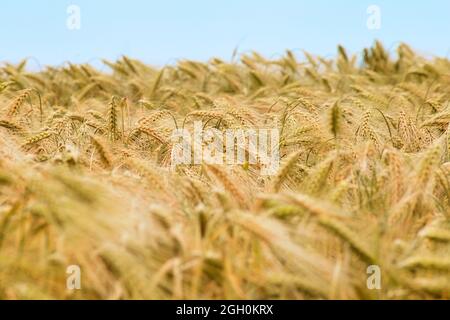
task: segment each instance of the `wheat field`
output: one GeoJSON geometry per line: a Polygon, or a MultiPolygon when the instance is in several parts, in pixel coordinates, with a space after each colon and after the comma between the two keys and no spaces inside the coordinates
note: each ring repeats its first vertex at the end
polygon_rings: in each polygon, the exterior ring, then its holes
{"type": "Polygon", "coordinates": [[[69,64],[36,72],[27,71],[26,61],[16,65],[5,63],[0,70],[0,299],[449,299],[450,288],[450,61],[445,58],[424,58],[404,43],[390,53],[378,42],[358,55],[350,55],[340,45],[334,59],[287,51],[285,55],[270,60],[256,53],[234,55],[230,62],[215,58],[207,62],[183,61],[157,69],[125,56],[116,62],[105,62],[104,72],[87,65],[69,64]],[[219,130],[270,127],[279,129],[281,165],[275,176],[261,176],[259,164],[171,166],[171,134],[175,128],[192,126],[198,120],[219,130]],[[81,267],[81,290],[69,290],[66,285],[68,265],[81,267]],[[381,289],[368,288],[368,266],[377,266],[381,272],[381,289]]]}

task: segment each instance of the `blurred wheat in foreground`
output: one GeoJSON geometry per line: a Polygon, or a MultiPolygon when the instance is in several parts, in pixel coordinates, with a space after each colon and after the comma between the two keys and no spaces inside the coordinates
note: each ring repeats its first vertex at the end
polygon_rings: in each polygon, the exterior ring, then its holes
{"type": "Polygon", "coordinates": [[[88,65],[69,65],[28,73],[24,62],[17,65],[4,64],[0,71],[0,299],[383,299],[450,298],[450,60],[441,58],[425,59],[403,43],[391,55],[378,43],[365,51],[362,57],[351,56],[339,45],[337,59],[331,60],[306,54],[303,63],[290,52],[278,60],[269,60],[255,53],[243,55],[238,63],[212,59],[208,63],[185,61],[158,70],[126,57],[114,63],[104,61],[112,72],[101,72],[88,65]],[[171,133],[177,127],[191,128],[195,120],[217,129],[277,127],[280,131],[281,166],[276,176],[262,176],[258,165],[184,165],[170,171],[171,133]],[[66,289],[67,266],[80,265],[82,290],[66,289]],[[368,290],[366,269],[373,264],[381,268],[381,290],[368,290]]]}

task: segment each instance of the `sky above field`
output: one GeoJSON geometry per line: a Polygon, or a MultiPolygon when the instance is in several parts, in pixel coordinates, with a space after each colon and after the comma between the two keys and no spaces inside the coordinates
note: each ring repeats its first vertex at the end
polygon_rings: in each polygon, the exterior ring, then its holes
{"type": "Polygon", "coordinates": [[[138,0],[121,1],[117,0],[2,0],[0,6],[0,61],[16,62],[25,57],[31,58],[29,64],[34,68],[48,64],[59,65],[67,61],[99,64],[101,58],[114,60],[124,54],[155,65],[173,63],[182,58],[205,60],[213,56],[230,59],[234,50],[243,53],[255,50],[269,57],[278,57],[288,48],[301,55],[303,50],[329,57],[335,54],[337,44],[343,44],[350,52],[357,53],[377,39],[381,39],[389,50],[394,50],[398,42],[406,42],[426,55],[450,56],[450,0],[411,1],[403,0],[340,0],[281,0],[275,1],[257,0],[225,0],[191,1],[171,0],[160,1],[138,0]]]}

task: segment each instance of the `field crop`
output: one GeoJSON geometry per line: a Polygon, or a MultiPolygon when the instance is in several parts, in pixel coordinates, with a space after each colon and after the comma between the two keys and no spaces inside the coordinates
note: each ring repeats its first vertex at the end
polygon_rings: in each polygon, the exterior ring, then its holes
{"type": "Polygon", "coordinates": [[[0,69],[0,299],[449,299],[450,295],[450,61],[445,58],[425,58],[403,43],[390,54],[378,42],[355,57],[339,46],[336,58],[328,59],[305,53],[303,61],[290,52],[272,61],[253,52],[225,61],[215,58],[207,62],[183,61],[158,69],[127,57],[104,64],[111,70],[100,71],[89,65],[68,64],[32,72],[27,70],[25,61],[17,65],[5,63],[0,69]],[[260,164],[221,165],[205,164],[171,166],[172,133],[175,128],[190,128],[200,119],[205,126],[219,129],[278,128],[281,164],[275,175],[262,175],[260,164]],[[81,269],[81,289],[73,290],[67,287],[67,267],[76,265],[81,269]],[[371,287],[371,270],[380,270],[379,286],[371,287]]]}

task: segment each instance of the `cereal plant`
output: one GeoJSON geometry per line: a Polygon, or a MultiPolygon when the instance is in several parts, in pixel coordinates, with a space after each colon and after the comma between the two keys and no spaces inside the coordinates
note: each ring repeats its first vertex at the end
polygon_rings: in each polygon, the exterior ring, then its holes
{"type": "Polygon", "coordinates": [[[405,44],[398,45],[397,54],[389,54],[379,42],[364,51],[363,56],[351,56],[341,45],[334,60],[306,54],[306,60],[289,52],[275,61],[254,53],[242,55],[239,62],[229,62],[214,58],[207,62],[183,61],[158,69],[125,56],[116,62],[103,61],[111,70],[102,72],[89,65],[68,64],[30,73],[23,62],[18,65],[4,64],[0,70],[0,299],[444,299],[450,297],[450,60],[442,58],[424,58],[405,44]],[[192,129],[196,120],[219,131],[247,128],[275,128],[279,130],[280,167],[275,175],[262,175],[259,163],[172,165],[173,131],[178,128],[192,129]],[[68,290],[66,268],[76,264],[81,270],[81,290],[68,290]],[[367,287],[367,267],[377,265],[381,271],[381,288],[374,289],[367,287]]]}

